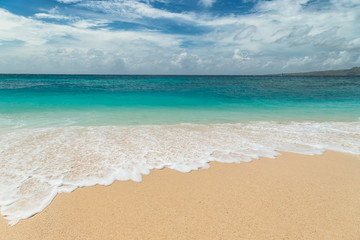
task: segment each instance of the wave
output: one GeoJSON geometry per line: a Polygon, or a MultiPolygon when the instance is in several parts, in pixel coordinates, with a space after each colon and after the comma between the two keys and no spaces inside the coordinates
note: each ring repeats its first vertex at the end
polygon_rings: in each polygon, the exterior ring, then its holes
{"type": "Polygon", "coordinates": [[[1,214],[14,226],[20,219],[25,219],[43,210],[58,193],[70,192],[79,187],[97,185],[95,184],[108,185],[117,180],[126,180],[141,181],[143,174],[149,174],[151,169],[171,168],[183,172],[187,172],[201,168],[208,168],[211,161],[230,163],[248,162],[255,158],[264,157],[272,158],[279,155],[278,151],[285,151],[303,154],[320,154],[326,150],[331,150],[356,154],[360,154],[360,122],[290,122],[286,123],[272,122],[252,122],[250,123],[224,124],[190,124],[135,126],[50,127],[44,128],[0,129],[0,204],[1,214]]]}

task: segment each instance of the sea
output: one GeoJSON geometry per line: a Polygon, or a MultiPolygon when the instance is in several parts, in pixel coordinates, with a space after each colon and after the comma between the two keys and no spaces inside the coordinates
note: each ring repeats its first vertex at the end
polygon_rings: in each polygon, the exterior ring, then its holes
{"type": "Polygon", "coordinates": [[[117,180],[125,181],[130,180],[139,181],[153,169],[171,168],[182,172],[186,172],[209,167],[209,162],[215,161],[229,163],[247,162],[261,157],[274,158],[283,151],[312,155],[331,150],[355,154],[360,154],[360,77],[298,77],[276,76],[156,76],[134,75],[0,75],[0,212],[12,225],[42,211],[58,193],[70,192],[79,187],[110,184],[117,180]]]}

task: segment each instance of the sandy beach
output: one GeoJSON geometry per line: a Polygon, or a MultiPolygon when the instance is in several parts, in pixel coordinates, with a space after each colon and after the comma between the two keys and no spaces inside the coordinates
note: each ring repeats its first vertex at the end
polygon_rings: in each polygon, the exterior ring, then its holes
{"type": "Polygon", "coordinates": [[[69,194],[59,194],[44,211],[11,227],[4,218],[0,218],[0,239],[8,240],[25,239],[353,239],[360,239],[360,156],[329,151],[317,156],[307,156],[290,153],[283,153],[275,159],[262,158],[249,163],[233,164],[211,163],[211,168],[184,174],[170,169],[154,170],[150,175],[144,176],[142,183],[130,182],[116,182],[110,186],[99,186],[80,188],[69,194]]]}
{"type": "Polygon", "coordinates": [[[0,0],[0,240],[199,240],[360,240],[360,37],[359,33],[360,1],[352,0],[198,0],[194,1],[150,0],[0,0]]]}

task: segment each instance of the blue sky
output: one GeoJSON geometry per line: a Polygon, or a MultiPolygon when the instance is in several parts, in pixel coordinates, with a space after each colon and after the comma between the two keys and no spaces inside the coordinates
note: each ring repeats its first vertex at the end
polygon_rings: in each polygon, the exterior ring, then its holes
{"type": "Polygon", "coordinates": [[[348,68],[360,65],[360,1],[354,0],[161,0],[0,0],[0,73],[84,73],[107,74],[259,74],[348,68]]]}

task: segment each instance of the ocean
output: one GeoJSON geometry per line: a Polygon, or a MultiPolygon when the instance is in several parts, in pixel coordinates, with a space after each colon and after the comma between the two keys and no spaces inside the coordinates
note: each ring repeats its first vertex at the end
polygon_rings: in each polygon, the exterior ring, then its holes
{"type": "Polygon", "coordinates": [[[151,169],[170,168],[185,172],[209,167],[208,162],[215,161],[233,163],[247,161],[261,157],[275,158],[281,150],[305,154],[320,154],[327,150],[360,154],[360,77],[292,77],[270,76],[178,76],[46,75],[0,75],[0,213],[14,224],[43,210],[58,193],[70,192],[81,186],[108,185],[115,180],[128,180],[141,181],[142,175],[149,174],[151,169]]]}

